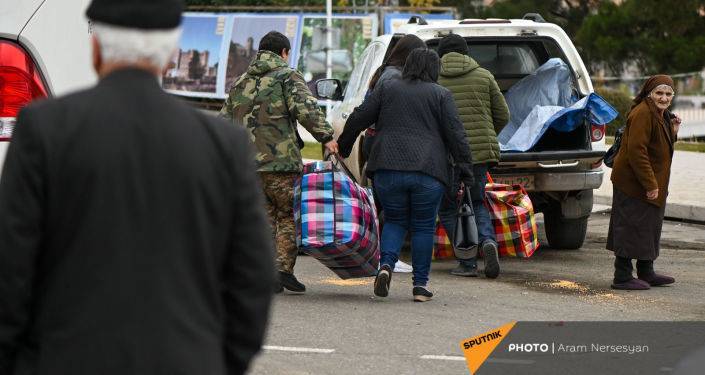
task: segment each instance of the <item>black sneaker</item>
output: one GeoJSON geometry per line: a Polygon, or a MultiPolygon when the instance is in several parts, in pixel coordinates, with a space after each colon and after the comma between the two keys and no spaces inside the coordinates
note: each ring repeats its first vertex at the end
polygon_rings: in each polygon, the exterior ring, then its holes
{"type": "Polygon", "coordinates": [[[456,268],[450,271],[451,274],[456,276],[469,277],[477,277],[478,275],[477,270],[477,266],[470,266],[460,263],[459,263],[456,268]]]}
{"type": "Polygon", "coordinates": [[[483,249],[485,267],[484,272],[486,277],[493,279],[498,277],[500,272],[499,258],[498,251],[498,246],[496,242],[491,240],[486,240],[482,245],[482,251],[483,249]]]}
{"type": "Polygon", "coordinates": [[[387,264],[382,265],[375,279],[374,286],[374,295],[381,297],[387,297],[389,292],[392,274],[391,269],[387,264]]]}
{"type": "Polygon", "coordinates": [[[425,287],[419,286],[415,286],[412,291],[413,295],[414,302],[424,302],[429,301],[433,297],[433,293],[432,293],[425,287]]]}
{"type": "Polygon", "coordinates": [[[305,285],[299,282],[293,274],[285,272],[279,271],[279,276],[282,287],[288,290],[293,292],[302,293],[306,291],[305,285]]]}

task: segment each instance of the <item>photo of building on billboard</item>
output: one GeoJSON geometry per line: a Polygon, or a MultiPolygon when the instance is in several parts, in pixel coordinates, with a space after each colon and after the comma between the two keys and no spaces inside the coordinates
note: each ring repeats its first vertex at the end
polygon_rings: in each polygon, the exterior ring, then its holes
{"type": "MultiPolygon", "coordinates": [[[[231,38],[230,36],[227,58],[227,64],[225,84],[225,92],[227,93],[232,85],[239,76],[246,72],[247,68],[256,55],[261,38],[270,31],[278,31],[288,37],[292,47],[290,61],[295,62],[295,53],[297,46],[297,36],[299,24],[299,16],[293,15],[253,15],[237,14],[233,16],[231,38]]],[[[296,65],[290,62],[291,67],[296,65]]]]}
{"type": "MultiPolygon", "coordinates": [[[[332,56],[332,78],[340,79],[343,83],[347,83],[353,68],[357,64],[358,60],[365,48],[373,38],[377,36],[377,17],[373,14],[365,16],[334,16],[332,24],[333,28],[331,52],[332,56]]],[[[299,54],[297,67],[303,74],[309,86],[313,91],[316,80],[326,77],[326,35],[325,31],[326,19],[324,15],[305,15],[303,19],[301,47],[299,54]]]]}
{"type": "Polygon", "coordinates": [[[221,49],[225,28],[226,16],[204,15],[185,15],[182,24],[182,34],[178,49],[164,74],[162,85],[164,89],[195,96],[215,96],[217,91],[217,75],[221,49]]]}

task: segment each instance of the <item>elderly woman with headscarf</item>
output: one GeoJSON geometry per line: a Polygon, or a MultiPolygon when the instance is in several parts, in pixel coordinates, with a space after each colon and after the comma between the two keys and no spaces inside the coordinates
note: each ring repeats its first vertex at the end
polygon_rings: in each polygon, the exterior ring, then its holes
{"type": "Polygon", "coordinates": [[[668,75],[655,75],[647,80],[635,98],[631,109],[627,117],[627,123],[620,148],[616,156],[611,177],[613,184],[613,202],[607,244],[607,249],[615,253],[615,270],[612,289],[643,290],[653,287],[674,283],[674,278],[656,273],[653,266],[655,260],[659,254],[659,246],[669,182],[672,157],[680,120],[668,111],[674,95],[674,82],[668,75]],[[633,277],[632,259],[636,259],[637,279],[633,277]]]}

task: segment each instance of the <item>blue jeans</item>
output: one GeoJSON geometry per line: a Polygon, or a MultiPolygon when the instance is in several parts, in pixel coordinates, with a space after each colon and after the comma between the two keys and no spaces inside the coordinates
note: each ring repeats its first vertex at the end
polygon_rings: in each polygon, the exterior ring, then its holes
{"type": "MultiPolygon", "coordinates": [[[[475,182],[470,189],[475,219],[478,229],[478,237],[480,244],[487,240],[496,241],[494,230],[489,212],[487,208],[484,204],[485,190],[485,186],[487,182],[486,174],[488,169],[486,164],[482,163],[473,165],[473,171],[475,182]]],[[[452,198],[446,195],[443,199],[439,213],[439,217],[440,221],[446,230],[452,243],[452,237],[455,231],[458,206],[454,196],[452,198]]],[[[465,260],[461,260],[460,263],[467,266],[476,266],[476,258],[465,260]]],[[[457,188],[453,190],[457,191],[457,188]]]]}
{"type": "Polygon", "coordinates": [[[397,261],[408,230],[411,232],[413,279],[413,286],[426,286],[428,281],[434,241],[435,222],[440,202],[445,189],[444,185],[434,177],[418,172],[412,172],[388,170],[375,171],[374,186],[383,207],[385,220],[381,237],[381,265],[388,265],[392,270],[397,261]]]}

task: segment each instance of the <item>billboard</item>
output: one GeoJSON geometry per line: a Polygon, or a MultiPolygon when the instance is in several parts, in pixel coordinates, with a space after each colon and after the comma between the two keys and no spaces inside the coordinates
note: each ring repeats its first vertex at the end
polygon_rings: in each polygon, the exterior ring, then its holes
{"type": "MultiPolygon", "coordinates": [[[[324,78],[326,73],[326,19],[324,14],[270,14],[232,13],[222,14],[189,12],[183,15],[182,34],[178,48],[162,77],[162,88],[173,94],[195,97],[225,98],[233,82],[245,72],[256,55],[261,38],[270,31],[277,30],[288,37],[292,47],[289,58],[289,66],[302,72],[310,87],[314,85],[316,79],[324,78]]],[[[377,19],[375,14],[359,15],[334,15],[333,20],[333,46],[332,50],[333,76],[346,83],[355,64],[367,45],[377,34],[377,19]]]]}
{"type": "MultiPolygon", "coordinates": [[[[333,77],[345,82],[349,79],[352,70],[365,48],[373,38],[377,36],[377,18],[375,14],[367,15],[334,15],[332,22],[332,67],[333,77]]],[[[301,36],[301,44],[298,59],[297,69],[302,73],[312,91],[317,79],[326,78],[326,55],[325,51],[326,41],[326,16],[321,14],[307,14],[303,16],[301,36]]]]}
{"type": "Polygon", "coordinates": [[[213,97],[218,97],[218,78],[227,16],[223,16],[207,14],[191,14],[184,17],[182,24],[182,36],[177,50],[162,77],[162,84],[163,88],[173,93],[186,94],[190,96],[213,97]]]}
{"type": "Polygon", "coordinates": [[[300,19],[299,15],[272,15],[236,14],[231,16],[232,20],[229,35],[224,90],[227,94],[231,85],[240,75],[244,73],[251,62],[255,57],[261,38],[270,31],[278,31],[288,37],[292,47],[289,58],[290,66],[295,66],[299,40],[298,36],[300,19]]]}

